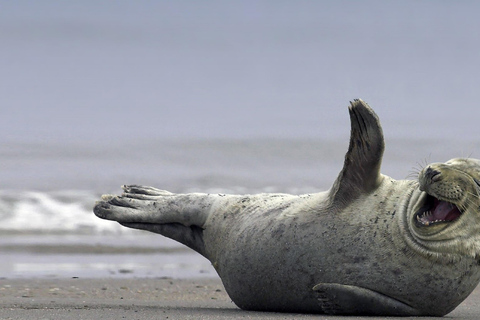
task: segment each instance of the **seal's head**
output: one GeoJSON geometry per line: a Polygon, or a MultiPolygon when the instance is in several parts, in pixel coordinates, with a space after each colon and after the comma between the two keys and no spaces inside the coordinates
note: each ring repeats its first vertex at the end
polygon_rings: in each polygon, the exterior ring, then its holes
{"type": "Polygon", "coordinates": [[[416,239],[431,252],[442,254],[456,254],[465,255],[476,258],[480,258],[480,160],[457,158],[444,163],[434,163],[427,166],[419,173],[419,187],[421,195],[415,205],[411,216],[410,227],[416,239]]]}

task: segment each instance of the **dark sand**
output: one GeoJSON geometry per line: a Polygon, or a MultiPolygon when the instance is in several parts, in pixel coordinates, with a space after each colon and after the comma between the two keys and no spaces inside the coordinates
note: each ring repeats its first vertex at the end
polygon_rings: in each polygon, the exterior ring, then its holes
{"type": "MultiPolygon", "coordinates": [[[[182,280],[174,279],[150,279],[146,278],[138,279],[85,279],[0,279],[0,319],[338,319],[343,317],[333,316],[269,313],[244,311],[237,308],[228,297],[220,281],[215,279],[182,280]]],[[[476,289],[473,294],[446,318],[455,319],[478,319],[480,312],[480,289],[476,289]]],[[[350,317],[347,319],[382,319],[374,317],[350,317]]]]}

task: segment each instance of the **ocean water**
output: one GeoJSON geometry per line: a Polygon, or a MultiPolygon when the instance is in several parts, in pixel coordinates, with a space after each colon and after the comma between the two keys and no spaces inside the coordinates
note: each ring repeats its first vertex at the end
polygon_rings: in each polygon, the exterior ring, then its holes
{"type": "Polygon", "coordinates": [[[0,269],[0,277],[61,276],[175,277],[216,276],[207,260],[160,236],[131,230],[93,216],[92,207],[103,193],[120,193],[122,184],[150,185],[174,192],[243,193],[271,192],[310,193],[328,189],[341,169],[349,138],[348,100],[361,97],[377,111],[385,131],[386,149],[382,172],[397,179],[413,178],[424,164],[459,157],[480,157],[478,87],[480,72],[478,2],[418,1],[387,2],[383,1],[290,2],[273,0],[193,3],[157,1],[84,1],[76,3],[53,1],[0,1],[0,71],[0,231],[0,253],[6,262],[0,269]]]}

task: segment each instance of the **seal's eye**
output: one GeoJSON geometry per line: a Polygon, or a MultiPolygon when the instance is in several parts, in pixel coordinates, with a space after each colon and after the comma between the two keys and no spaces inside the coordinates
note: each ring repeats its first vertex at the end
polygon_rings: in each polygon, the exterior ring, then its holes
{"type": "Polygon", "coordinates": [[[480,180],[479,180],[475,178],[472,179],[475,181],[475,182],[478,188],[479,187],[480,189],[480,180]]]}

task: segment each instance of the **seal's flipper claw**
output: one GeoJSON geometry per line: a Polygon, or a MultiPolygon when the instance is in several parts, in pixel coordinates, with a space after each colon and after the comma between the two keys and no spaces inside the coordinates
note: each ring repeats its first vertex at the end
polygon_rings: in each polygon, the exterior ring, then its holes
{"type": "Polygon", "coordinates": [[[383,179],[380,170],[384,149],[384,141],[383,132],[378,117],[375,113],[364,101],[357,99],[352,102],[349,108],[351,123],[351,132],[349,148],[345,158],[344,166],[337,179],[332,189],[333,195],[331,197],[337,206],[342,203],[356,197],[362,193],[367,193],[377,188],[383,179]]]}
{"type": "Polygon", "coordinates": [[[382,294],[371,290],[360,287],[331,283],[319,283],[313,289],[317,295],[318,300],[323,311],[327,314],[350,315],[374,315],[379,316],[383,315],[396,316],[418,316],[422,313],[406,304],[382,294]]]}
{"type": "Polygon", "coordinates": [[[152,187],[143,186],[135,185],[125,185],[123,186],[122,187],[123,191],[123,195],[130,198],[143,199],[152,199],[156,197],[169,196],[173,195],[174,194],[168,191],[162,190],[152,187]]]}
{"type": "Polygon", "coordinates": [[[103,195],[102,194],[101,199],[106,202],[107,202],[111,200],[111,199],[115,197],[115,195],[107,194],[103,195]]]}

